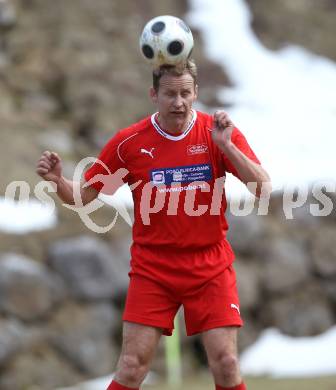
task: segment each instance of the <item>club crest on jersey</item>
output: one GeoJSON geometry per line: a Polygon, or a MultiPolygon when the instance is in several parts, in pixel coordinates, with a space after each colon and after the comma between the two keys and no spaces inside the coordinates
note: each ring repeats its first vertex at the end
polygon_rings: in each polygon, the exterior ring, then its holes
{"type": "Polygon", "coordinates": [[[208,148],[207,144],[203,143],[204,144],[188,145],[187,150],[187,154],[190,155],[194,155],[199,154],[208,153],[208,148]]]}

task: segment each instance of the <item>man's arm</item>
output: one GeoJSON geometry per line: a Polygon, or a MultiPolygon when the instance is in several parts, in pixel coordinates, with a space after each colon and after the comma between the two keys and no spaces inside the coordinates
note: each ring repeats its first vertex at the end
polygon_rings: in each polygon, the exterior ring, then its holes
{"type": "Polygon", "coordinates": [[[215,127],[212,132],[212,136],[213,140],[228,158],[238,173],[240,178],[245,185],[249,183],[256,183],[256,191],[252,193],[258,197],[268,197],[272,191],[271,180],[269,175],[263,167],[250,159],[241,152],[236,145],[232,142],[231,138],[234,126],[227,113],[223,111],[217,111],[214,116],[214,123],[215,127]]]}
{"type": "Polygon", "coordinates": [[[76,182],[66,179],[62,174],[62,166],[60,157],[55,152],[45,151],[41,156],[38,161],[36,170],[37,174],[43,178],[43,179],[54,183],[56,187],[58,196],[64,203],[73,205],[75,204],[74,197],[74,191],[75,187],[80,187],[80,192],[83,205],[85,205],[93,200],[98,196],[99,192],[95,189],[91,187],[87,187],[83,188],[83,183],[76,182]]]}

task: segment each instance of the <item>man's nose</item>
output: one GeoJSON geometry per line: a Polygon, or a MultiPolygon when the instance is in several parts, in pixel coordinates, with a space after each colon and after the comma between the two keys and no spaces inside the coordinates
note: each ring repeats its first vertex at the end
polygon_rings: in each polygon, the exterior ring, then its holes
{"type": "Polygon", "coordinates": [[[181,96],[177,95],[174,100],[174,105],[175,107],[179,107],[183,105],[183,100],[181,96]]]}

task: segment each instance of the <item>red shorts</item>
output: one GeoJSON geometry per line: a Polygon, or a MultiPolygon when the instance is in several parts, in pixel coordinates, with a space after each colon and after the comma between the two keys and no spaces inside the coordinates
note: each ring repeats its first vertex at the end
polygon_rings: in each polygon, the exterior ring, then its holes
{"type": "Polygon", "coordinates": [[[180,306],[183,304],[187,335],[191,335],[215,328],[229,326],[242,326],[243,322],[240,316],[239,309],[239,302],[236,284],[236,279],[235,272],[232,265],[230,265],[215,277],[203,283],[195,283],[192,278],[186,279],[182,286],[172,285],[155,280],[142,275],[134,274],[130,274],[130,282],[123,319],[125,321],[133,322],[155,327],[162,328],[165,335],[171,335],[174,328],[174,318],[180,306]]]}

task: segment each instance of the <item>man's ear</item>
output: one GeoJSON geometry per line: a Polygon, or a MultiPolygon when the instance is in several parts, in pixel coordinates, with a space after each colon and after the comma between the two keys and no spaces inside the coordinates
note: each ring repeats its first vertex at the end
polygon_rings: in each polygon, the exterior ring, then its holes
{"type": "Polygon", "coordinates": [[[195,94],[194,101],[196,101],[198,96],[198,86],[196,83],[195,88],[195,94]]]}
{"type": "Polygon", "coordinates": [[[151,86],[149,93],[151,99],[154,104],[158,103],[157,102],[157,94],[156,90],[152,87],[151,86]]]}

